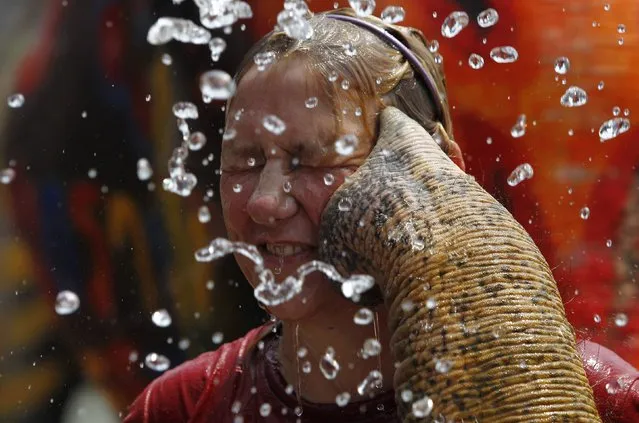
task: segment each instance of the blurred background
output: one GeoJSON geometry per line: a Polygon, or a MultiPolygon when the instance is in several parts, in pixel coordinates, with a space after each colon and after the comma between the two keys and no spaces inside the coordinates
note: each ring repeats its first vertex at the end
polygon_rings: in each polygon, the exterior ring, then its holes
{"type": "MultiPolygon", "coordinates": [[[[162,354],[173,366],[217,346],[212,335],[221,332],[226,343],[266,319],[231,257],[208,264],[194,262],[193,252],[224,232],[217,195],[220,136],[223,120],[222,103],[202,104],[197,81],[203,71],[214,68],[232,73],[250,45],[273,28],[282,0],[252,0],[253,17],[213,34],[225,38],[228,48],[214,64],[206,47],[175,43],[152,47],[145,39],[149,28],[161,15],[198,19],[192,0],[176,4],[168,0],[0,0],[0,97],[8,100],[0,109],[0,192],[0,422],[116,422],[142,388],[161,373],[144,365],[148,353],[162,354]],[[196,191],[186,199],[161,189],[168,158],[180,138],[170,107],[179,100],[197,103],[201,116],[192,126],[209,137],[205,149],[190,154],[188,166],[200,179],[196,191]],[[56,314],[55,298],[63,289],[76,293],[81,303],[77,312],[67,315],[56,314]],[[140,181],[135,167],[140,158],[148,159],[154,172],[150,180],[140,181]],[[161,328],[151,321],[153,311],[166,309],[173,323],[161,328]],[[211,219],[202,224],[197,215],[202,206],[209,208],[211,219]],[[9,107],[17,93],[24,96],[22,107],[9,107]]],[[[376,16],[388,5],[402,6],[406,12],[404,24],[421,29],[429,40],[437,40],[446,73],[456,138],[464,153],[469,172],[508,209],[532,235],[552,267],[570,319],[580,335],[611,348],[634,365],[639,366],[639,170],[639,145],[632,122],[638,113],[639,2],[632,0],[542,0],[534,1],[486,0],[377,0],[376,16]],[[442,20],[455,10],[467,11],[471,21],[467,28],[451,40],[441,36],[442,20]],[[630,130],[602,144],[598,134],[601,124],[616,114],[631,121],[630,130]],[[559,98],[573,84],[589,93],[586,106],[562,108],[559,98]],[[514,45],[520,58],[512,64],[497,64],[488,58],[492,47],[514,45]],[[524,162],[534,167],[534,177],[513,187],[506,182],[511,171],[524,162]],[[488,6],[499,11],[499,23],[483,29],[474,20],[488,6]],[[510,132],[522,113],[527,117],[526,135],[515,139],[510,132]],[[565,75],[554,71],[556,58],[569,57],[571,67],[565,75]],[[482,69],[472,69],[467,60],[472,52],[486,59],[482,69]]],[[[307,0],[312,11],[348,6],[347,1],[307,0]]]]}

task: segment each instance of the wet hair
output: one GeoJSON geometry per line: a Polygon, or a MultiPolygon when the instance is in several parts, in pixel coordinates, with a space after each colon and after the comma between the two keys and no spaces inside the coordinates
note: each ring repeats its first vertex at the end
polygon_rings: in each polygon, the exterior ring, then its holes
{"type": "Polygon", "coordinates": [[[357,17],[352,9],[346,8],[315,14],[309,20],[314,35],[308,40],[299,40],[288,37],[284,32],[277,29],[268,34],[252,47],[243,60],[235,77],[237,84],[254,65],[254,56],[261,52],[273,52],[277,61],[297,59],[308,69],[310,75],[314,73],[322,77],[323,87],[334,101],[334,115],[339,124],[344,104],[356,104],[362,108],[362,115],[367,117],[366,98],[374,98],[378,107],[393,106],[401,110],[427,130],[448,155],[452,138],[452,126],[446,92],[445,78],[441,67],[436,61],[436,56],[429,50],[427,41],[421,31],[413,28],[389,24],[374,16],[358,17],[387,31],[397,38],[416,55],[422,65],[432,77],[437,93],[431,93],[420,76],[401,53],[381,38],[367,29],[330,17],[336,14],[357,17]],[[432,97],[441,99],[442,121],[438,120],[432,97]],[[339,86],[344,79],[350,83],[350,89],[344,90],[339,86]],[[334,81],[329,80],[336,75],[338,79],[334,81]]]}

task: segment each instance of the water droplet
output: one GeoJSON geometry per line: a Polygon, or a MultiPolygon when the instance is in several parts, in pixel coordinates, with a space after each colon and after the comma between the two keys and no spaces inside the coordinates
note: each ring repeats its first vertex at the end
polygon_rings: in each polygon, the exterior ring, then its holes
{"type": "Polygon", "coordinates": [[[311,97],[305,100],[305,107],[309,109],[315,108],[318,104],[318,98],[316,97],[311,97]]]}
{"type": "Polygon", "coordinates": [[[6,168],[0,171],[0,183],[6,185],[10,184],[15,178],[16,173],[14,169],[10,168],[6,168]]]}
{"type": "Polygon", "coordinates": [[[216,37],[211,39],[208,45],[210,52],[212,61],[217,62],[219,59],[221,54],[226,50],[227,44],[223,38],[216,37]]]}
{"type": "Polygon", "coordinates": [[[534,174],[532,166],[528,163],[524,163],[516,167],[511,173],[507,179],[507,184],[514,187],[523,181],[532,178],[534,174]]]}
{"type": "Polygon", "coordinates": [[[626,118],[622,118],[618,117],[606,121],[602,124],[599,130],[599,135],[601,143],[602,142],[612,139],[623,133],[627,132],[630,128],[630,121],[626,118]]]}
{"type": "Polygon", "coordinates": [[[432,310],[436,308],[437,304],[436,300],[433,298],[428,298],[426,302],[426,306],[428,310],[432,310]]]}
{"type": "Polygon", "coordinates": [[[557,74],[566,74],[570,68],[570,62],[568,58],[563,56],[558,58],[557,58],[554,63],[554,69],[557,74]]]}
{"type": "Polygon", "coordinates": [[[154,353],[149,353],[145,358],[145,365],[152,370],[159,372],[163,372],[169,369],[170,365],[170,360],[166,357],[160,354],[154,353]]]}
{"type": "Polygon", "coordinates": [[[335,149],[338,154],[343,155],[350,155],[354,153],[356,148],[358,144],[358,138],[353,134],[347,134],[338,139],[335,143],[335,149]]]}
{"type": "Polygon", "coordinates": [[[16,93],[11,95],[7,97],[7,103],[10,108],[19,108],[23,106],[25,101],[24,95],[20,93],[16,93]]]}
{"type": "Polygon", "coordinates": [[[626,26],[623,24],[619,24],[617,27],[617,32],[620,34],[622,34],[626,32],[626,26]]]}
{"type": "Polygon", "coordinates": [[[211,214],[208,207],[204,205],[199,208],[198,213],[198,221],[201,223],[206,223],[210,221],[211,219],[211,214]]]}
{"type": "Polygon", "coordinates": [[[233,191],[236,193],[240,193],[242,190],[242,185],[240,184],[235,184],[233,187],[233,191]]]}
{"type": "Polygon", "coordinates": [[[431,40],[428,44],[428,48],[431,53],[435,53],[438,51],[439,47],[439,42],[436,40],[431,40]]]}
{"type": "Polygon", "coordinates": [[[188,148],[193,151],[197,151],[203,148],[207,141],[207,139],[205,135],[201,132],[194,132],[189,136],[188,143],[188,148]]]}
{"type": "Polygon", "coordinates": [[[483,28],[487,28],[493,26],[498,22],[499,18],[498,12],[492,8],[488,8],[479,13],[477,17],[477,21],[479,26],[483,28]]]}
{"type": "Polygon", "coordinates": [[[141,181],[146,181],[150,179],[153,174],[153,169],[151,169],[151,165],[148,160],[143,157],[144,158],[142,158],[138,160],[137,169],[138,179],[141,181]]]}
{"type": "Polygon", "coordinates": [[[346,79],[341,82],[341,88],[344,90],[348,90],[350,86],[350,82],[346,79]]]}
{"type": "Polygon", "coordinates": [[[411,390],[407,389],[403,390],[402,390],[400,395],[402,400],[402,401],[407,403],[412,401],[413,397],[413,393],[411,390]]]}
{"type": "Polygon", "coordinates": [[[382,349],[381,343],[377,339],[373,338],[370,338],[365,341],[362,349],[363,353],[362,355],[366,358],[379,355],[382,349]]]}
{"type": "Polygon", "coordinates": [[[469,57],[468,62],[469,66],[473,69],[481,69],[484,65],[484,58],[479,55],[475,53],[472,53],[469,57]]]}
{"type": "Polygon", "coordinates": [[[226,100],[235,94],[236,89],[236,85],[231,76],[226,72],[219,70],[212,70],[204,73],[200,78],[200,90],[203,96],[212,100],[226,100]]]}
{"type": "Polygon", "coordinates": [[[606,242],[606,247],[610,248],[612,245],[613,244],[611,239],[608,239],[606,242]]]}
{"type": "Polygon", "coordinates": [[[609,11],[610,9],[610,5],[609,3],[605,3],[604,6],[603,5],[605,11],[609,11]]]}
{"type": "Polygon", "coordinates": [[[343,45],[344,53],[347,56],[352,57],[357,55],[357,50],[353,45],[353,44],[349,42],[343,45]]]}
{"type": "Polygon", "coordinates": [[[351,8],[355,11],[358,16],[363,17],[367,16],[372,14],[376,6],[376,0],[349,0],[349,4],[351,8]]]}
{"type": "Polygon", "coordinates": [[[337,395],[335,400],[336,404],[340,407],[345,407],[349,402],[351,397],[349,393],[348,392],[344,392],[337,395]]]}
{"type": "Polygon", "coordinates": [[[527,367],[527,363],[523,360],[521,360],[519,364],[519,367],[522,369],[526,369],[527,367]]]}
{"type": "Polygon", "coordinates": [[[626,108],[623,111],[624,116],[626,116],[626,117],[630,115],[630,109],[626,108]]]}
{"type": "Polygon", "coordinates": [[[617,380],[613,380],[613,381],[606,383],[605,386],[606,392],[611,395],[615,394],[621,387],[618,381],[617,380]]]}
{"type": "Polygon", "coordinates": [[[223,341],[223,333],[221,332],[215,332],[212,336],[212,342],[217,345],[221,344],[223,341]]]}
{"type": "Polygon", "coordinates": [[[277,17],[277,22],[280,28],[286,33],[288,37],[300,40],[309,40],[313,35],[313,29],[309,22],[305,17],[298,14],[291,10],[282,10],[277,17]]]}
{"type": "Polygon", "coordinates": [[[259,412],[262,417],[267,417],[270,415],[272,408],[270,404],[268,403],[262,403],[260,407],[259,412]]]}
{"type": "Polygon", "coordinates": [[[150,44],[155,45],[165,44],[172,40],[174,40],[185,43],[202,44],[207,44],[211,39],[211,35],[209,31],[197,25],[190,20],[166,17],[160,17],[150,28],[147,35],[147,40],[150,44]]]}
{"type": "Polygon", "coordinates": [[[290,181],[285,181],[283,184],[283,191],[286,193],[290,193],[292,189],[292,185],[290,181]]]}
{"type": "Polygon", "coordinates": [[[208,280],[206,284],[206,289],[209,290],[213,290],[215,285],[215,282],[212,280],[208,280]]]}
{"type": "Polygon", "coordinates": [[[366,308],[360,308],[355,314],[353,320],[355,324],[360,325],[366,325],[370,324],[373,320],[374,314],[370,309],[366,308]]]}
{"type": "Polygon", "coordinates": [[[80,300],[76,293],[68,290],[63,290],[57,294],[55,304],[55,310],[57,314],[62,315],[68,315],[74,313],[79,308],[80,304],[80,300]]]}
{"type": "Polygon", "coordinates": [[[286,129],[286,124],[278,117],[274,115],[267,115],[263,120],[263,125],[265,129],[272,133],[276,135],[281,135],[286,129]]]}
{"type": "Polygon", "coordinates": [[[527,125],[526,120],[526,115],[522,114],[520,115],[519,115],[516,123],[511,129],[511,135],[513,138],[517,138],[521,137],[525,134],[527,125]]]}
{"type": "Polygon", "coordinates": [[[580,209],[580,215],[581,219],[586,220],[589,218],[590,214],[590,209],[586,206],[585,206],[580,209]]]}
{"type": "Polygon", "coordinates": [[[435,369],[438,373],[442,373],[443,374],[448,373],[451,369],[453,365],[453,362],[449,360],[436,360],[435,365],[435,369]]]}
{"type": "Polygon", "coordinates": [[[497,63],[511,63],[515,62],[518,58],[518,52],[514,47],[510,46],[502,46],[493,48],[490,52],[490,57],[497,63]]]}
{"type": "Polygon", "coordinates": [[[173,62],[172,56],[166,53],[161,56],[161,62],[166,66],[170,66],[173,62]]]}
{"type": "Polygon", "coordinates": [[[358,384],[357,390],[358,394],[362,396],[372,394],[375,390],[379,390],[381,388],[383,379],[381,372],[377,370],[372,370],[363,381],[358,384]]]}
{"type": "Polygon", "coordinates": [[[147,94],[146,98],[145,96],[145,101],[148,102],[150,102],[152,97],[151,98],[151,94],[147,94]]]}
{"type": "Polygon", "coordinates": [[[467,13],[462,11],[454,11],[445,19],[441,27],[441,33],[444,37],[449,38],[455,37],[457,35],[467,26],[469,22],[469,18],[467,13]]]}
{"type": "Polygon", "coordinates": [[[172,110],[174,115],[179,119],[197,119],[199,115],[197,107],[195,104],[188,102],[179,102],[174,104],[172,110]]]}
{"type": "Polygon", "coordinates": [[[340,368],[339,363],[335,359],[335,352],[333,348],[329,346],[324,354],[320,360],[319,366],[322,373],[326,379],[331,380],[335,379],[340,368]]]}
{"type": "Polygon", "coordinates": [[[299,358],[303,358],[308,354],[308,350],[306,347],[302,346],[303,347],[299,347],[297,351],[297,355],[299,358]]]}
{"type": "Polygon", "coordinates": [[[340,211],[345,212],[350,211],[352,206],[352,202],[349,198],[345,197],[339,200],[338,204],[338,208],[340,211]]]}
{"type": "Polygon", "coordinates": [[[593,317],[593,319],[595,323],[599,323],[601,322],[601,318],[600,315],[596,314],[593,317]]]}
{"type": "Polygon", "coordinates": [[[614,322],[617,327],[622,327],[626,326],[628,322],[628,318],[626,314],[624,313],[619,313],[615,315],[614,322]]]}
{"type": "Polygon", "coordinates": [[[387,24],[395,24],[401,22],[405,19],[405,11],[403,7],[397,6],[387,6],[382,12],[380,16],[383,21],[387,24]]]}
{"type": "Polygon", "coordinates": [[[161,309],[154,311],[151,317],[152,321],[156,326],[161,327],[167,327],[171,325],[172,319],[169,313],[166,309],[161,309]]]}
{"type": "Polygon", "coordinates": [[[432,412],[433,406],[433,400],[426,396],[419,400],[415,401],[412,405],[412,414],[417,418],[423,418],[428,416],[432,412]]]}
{"type": "Polygon", "coordinates": [[[270,65],[275,62],[276,58],[275,52],[271,51],[261,52],[257,53],[254,57],[254,63],[256,64],[258,71],[262,71],[266,69],[270,65]]]}
{"type": "Polygon", "coordinates": [[[304,361],[306,362],[302,363],[302,372],[306,374],[309,374],[312,370],[312,366],[310,362],[308,361],[304,361]]]}

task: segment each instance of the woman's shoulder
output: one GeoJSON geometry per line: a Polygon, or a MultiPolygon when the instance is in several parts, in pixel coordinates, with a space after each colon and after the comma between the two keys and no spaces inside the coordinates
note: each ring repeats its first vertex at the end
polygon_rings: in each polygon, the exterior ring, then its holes
{"type": "Polygon", "coordinates": [[[195,358],[167,372],[150,383],[129,408],[129,413],[123,422],[128,423],[152,423],[182,421],[187,421],[203,407],[210,409],[215,406],[215,402],[223,402],[229,393],[222,392],[234,385],[233,380],[241,374],[239,364],[243,357],[268,329],[266,325],[251,330],[244,336],[236,340],[223,345],[215,351],[206,352],[195,358]]]}

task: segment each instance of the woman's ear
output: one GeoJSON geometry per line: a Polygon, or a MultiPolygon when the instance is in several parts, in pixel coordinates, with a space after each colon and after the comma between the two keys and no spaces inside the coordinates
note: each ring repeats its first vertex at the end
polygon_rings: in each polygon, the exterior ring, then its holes
{"type": "Polygon", "coordinates": [[[449,138],[449,145],[448,156],[462,171],[466,171],[465,167],[465,163],[463,159],[461,150],[458,144],[453,140],[449,138]]]}
{"type": "Polygon", "coordinates": [[[435,126],[433,136],[438,143],[442,149],[448,156],[462,171],[466,172],[465,165],[459,145],[452,139],[448,135],[443,125],[438,121],[435,126]]]}

